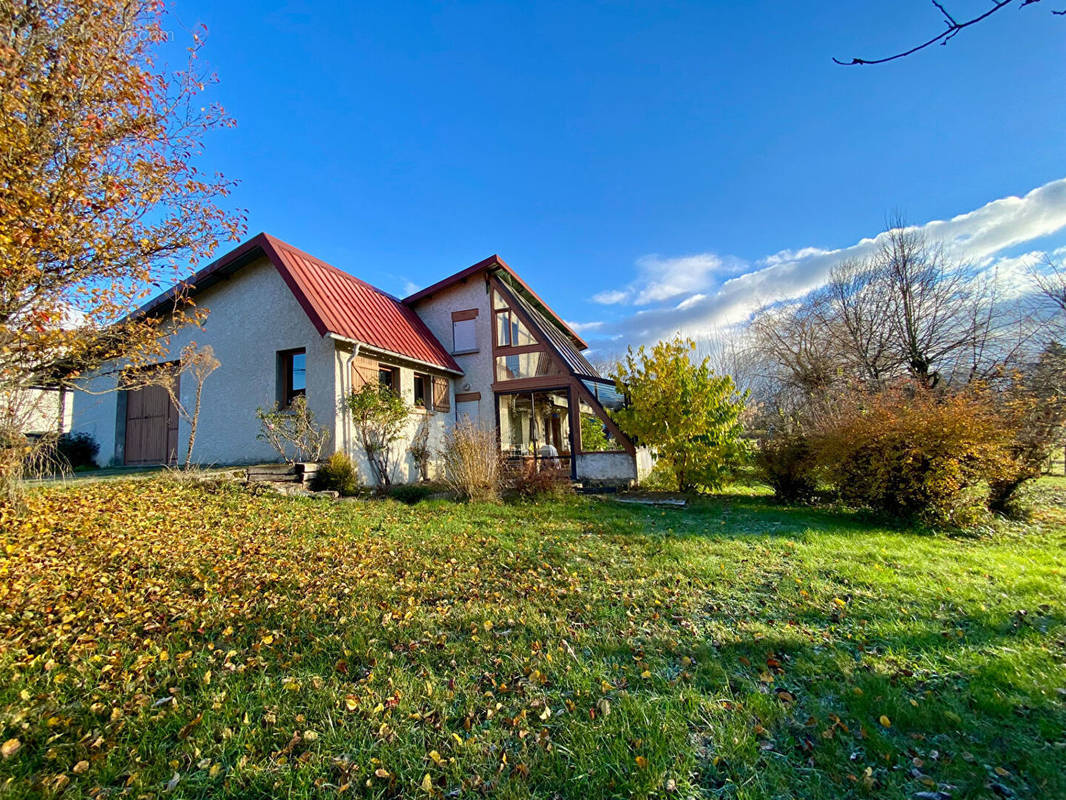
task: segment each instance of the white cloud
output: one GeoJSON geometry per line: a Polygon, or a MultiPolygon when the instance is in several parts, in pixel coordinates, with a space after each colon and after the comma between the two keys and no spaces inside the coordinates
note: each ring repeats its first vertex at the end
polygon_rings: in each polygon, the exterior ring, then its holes
{"type": "MultiPolygon", "coordinates": [[[[844,260],[866,258],[875,252],[884,233],[834,251],[812,247],[780,251],[750,264],[711,252],[674,258],[651,255],[637,260],[638,278],[623,288],[604,291],[592,299],[602,304],[627,304],[652,306],[595,328],[604,338],[622,335],[626,341],[648,341],[679,332],[695,336],[744,321],[753,311],[767,303],[801,297],[824,284],[834,266],[844,260]]],[[[1002,284],[1017,290],[1034,260],[1044,257],[1038,249],[1021,256],[1008,256],[1003,251],[1066,229],[1066,179],[1049,182],[1021,197],[1002,198],[948,220],[935,220],[916,227],[931,239],[942,243],[952,257],[996,271],[1002,284]]]]}
{"type": "Polygon", "coordinates": [[[994,280],[998,297],[1003,300],[1019,298],[1033,291],[1033,272],[1049,257],[1045,251],[1035,250],[1013,257],[993,258],[981,272],[994,280]]]}
{"type": "Polygon", "coordinates": [[[579,334],[598,331],[598,330],[602,329],[605,323],[601,321],[583,322],[585,323],[569,321],[566,324],[575,332],[579,334]]]}
{"type": "Polygon", "coordinates": [[[628,296],[627,292],[619,290],[608,290],[599,293],[593,296],[592,300],[598,303],[608,305],[625,302],[628,296]]]}
{"type": "Polygon", "coordinates": [[[746,265],[738,259],[711,253],[701,253],[687,256],[665,258],[657,254],[649,254],[638,259],[636,263],[639,271],[639,277],[625,288],[605,291],[594,296],[592,301],[603,304],[618,304],[622,303],[643,306],[665,301],[708,288],[725,276],[734,274],[746,265]]]}

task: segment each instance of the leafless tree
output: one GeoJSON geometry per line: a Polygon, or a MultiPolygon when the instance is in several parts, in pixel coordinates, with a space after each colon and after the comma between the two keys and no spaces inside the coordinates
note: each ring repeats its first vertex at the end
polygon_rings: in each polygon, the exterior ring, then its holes
{"type": "Polygon", "coordinates": [[[876,267],[869,262],[849,260],[837,265],[832,272],[826,291],[830,302],[821,305],[829,310],[831,316],[822,320],[842,340],[839,349],[851,373],[858,375],[864,381],[878,385],[897,370],[901,360],[893,348],[890,329],[890,305],[886,301],[876,267]]]}
{"type": "Polygon", "coordinates": [[[1047,255],[1042,264],[1030,270],[1030,275],[1036,289],[1039,294],[1054,305],[1060,313],[1066,313],[1066,265],[1058,263],[1047,255]]]}
{"type": "Polygon", "coordinates": [[[873,264],[875,291],[883,294],[889,335],[898,359],[913,379],[930,388],[935,387],[944,377],[955,373],[959,361],[974,351],[978,344],[985,341],[992,312],[990,299],[978,291],[974,274],[965,265],[949,262],[939,244],[929,243],[921,232],[906,227],[902,220],[896,219],[884,238],[873,264]]]}
{"type": "Polygon", "coordinates": [[[756,315],[751,324],[752,346],[761,358],[764,376],[769,385],[777,385],[780,391],[771,394],[786,394],[801,403],[826,393],[834,383],[839,373],[840,360],[835,333],[826,323],[830,318],[827,295],[817,292],[801,303],[767,309],[756,315]]]}
{"type": "MultiPolygon", "coordinates": [[[[960,20],[949,11],[944,3],[934,0],[930,0],[942,17],[946,28],[929,39],[907,49],[886,57],[873,59],[855,58],[844,60],[834,58],[835,63],[847,66],[881,64],[904,58],[935,44],[944,45],[964,30],[985,20],[997,12],[1013,4],[1020,9],[1037,3],[1041,0],[1020,0],[1015,5],[1015,0],[993,0],[992,7],[971,18],[960,20]]],[[[1053,10],[1051,14],[1060,15],[1066,14],[1066,10],[1053,10]]]]}
{"type": "Polygon", "coordinates": [[[880,238],[880,247],[868,260],[843,262],[834,269],[826,286],[797,303],[768,308],[754,317],[751,327],[754,348],[779,388],[793,392],[804,401],[853,385],[876,390],[897,379],[908,378],[929,389],[946,385],[965,384],[1003,373],[1006,366],[1017,362],[1023,352],[1039,348],[1039,319],[1027,319],[1018,306],[1000,301],[996,278],[948,257],[942,247],[896,218],[880,238]]]}

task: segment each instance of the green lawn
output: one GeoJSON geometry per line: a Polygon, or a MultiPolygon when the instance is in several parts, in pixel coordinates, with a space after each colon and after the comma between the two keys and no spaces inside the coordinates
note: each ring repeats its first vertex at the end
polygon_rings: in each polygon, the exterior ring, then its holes
{"type": "Polygon", "coordinates": [[[35,489],[25,517],[0,516],[0,743],[0,796],[135,797],[302,797],[306,796],[441,797],[1010,798],[1066,798],[1066,479],[1045,479],[1035,521],[958,539],[892,528],[846,511],[778,508],[756,493],[724,495],[682,510],[648,508],[589,498],[511,505],[300,500],[251,496],[235,488],[205,489],[154,480],[101,482],[35,489]]]}

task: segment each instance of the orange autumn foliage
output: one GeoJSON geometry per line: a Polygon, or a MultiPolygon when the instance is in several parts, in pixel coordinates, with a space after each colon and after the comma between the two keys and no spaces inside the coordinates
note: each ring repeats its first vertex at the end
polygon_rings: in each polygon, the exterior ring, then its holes
{"type": "Polygon", "coordinates": [[[1002,419],[991,397],[978,388],[944,395],[910,383],[874,393],[859,393],[845,398],[819,422],[811,442],[825,476],[844,500],[904,518],[919,518],[931,524],[961,526],[973,524],[985,511],[987,498],[976,496],[1011,467],[1011,431],[1002,424],[1002,419]]]}
{"type": "MultiPolygon", "coordinates": [[[[219,207],[234,183],[218,174],[206,174],[198,166],[207,132],[234,124],[221,109],[198,98],[213,79],[196,66],[203,32],[194,33],[185,67],[176,70],[158,60],[165,40],[163,3],[132,0],[14,0],[0,5],[0,392],[7,410],[24,406],[11,400],[35,385],[66,381],[112,357],[151,362],[162,350],[156,320],[137,318],[116,325],[162,287],[180,280],[224,238],[239,237],[244,218],[219,207]]],[[[0,424],[17,432],[21,422],[13,411],[0,424]]],[[[197,320],[195,311],[176,321],[197,320]]]]}

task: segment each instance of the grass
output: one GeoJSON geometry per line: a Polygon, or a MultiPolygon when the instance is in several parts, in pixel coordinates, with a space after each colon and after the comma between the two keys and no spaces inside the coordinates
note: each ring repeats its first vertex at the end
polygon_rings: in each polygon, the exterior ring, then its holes
{"type": "Polygon", "coordinates": [[[1033,524],[1002,526],[980,537],[956,538],[899,530],[847,511],[777,507],[754,491],[705,499],[685,509],[650,508],[588,498],[507,505],[324,501],[251,496],[236,488],[180,485],[154,480],[77,483],[33,490],[28,515],[0,517],[0,740],[0,795],[7,797],[308,797],[344,795],[378,797],[1062,798],[1066,789],[1066,479],[1044,479],[1033,524]]]}

